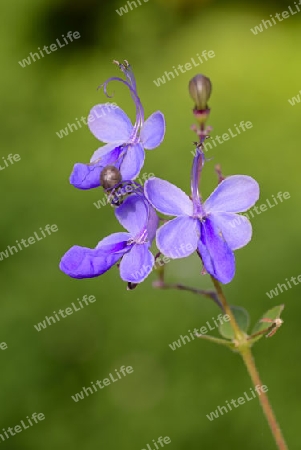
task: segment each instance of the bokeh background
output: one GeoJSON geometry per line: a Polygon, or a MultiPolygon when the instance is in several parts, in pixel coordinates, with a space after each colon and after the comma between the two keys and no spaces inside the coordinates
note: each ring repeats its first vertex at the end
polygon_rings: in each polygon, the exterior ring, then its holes
{"type": "MultiPolygon", "coordinates": [[[[0,351],[0,429],[14,426],[34,412],[46,414],[44,421],[0,444],[5,449],[44,450],[55,448],[125,450],[142,449],[160,436],[170,436],[168,447],[176,450],[228,448],[235,449],[274,449],[275,445],[257,399],[211,422],[205,415],[249,390],[252,385],[239,357],[226,349],[198,339],[173,352],[168,345],[191,329],[203,326],[220,312],[214,303],[207,299],[176,291],[157,291],[152,288],[153,275],[134,291],[127,291],[115,268],[103,276],[92,280],[74,280],[61,273],[58,266],[61,256],[74,244],[92,247],[103,237],[120,229],[110,205],[97,209],[93,203],[104,197],[101,188],[84,192],[75,189],[67,182],[74,162],[87,162],[99,144],[85,125],[61,139],[55,134],[81,116],[87,117],[92,106],[107,100],[97,86],[119,70],[111,64],[113,59],[128,59],[135,70],[140,94],[147,116],[159,108],[165,115],[167,126],[166,137],[160,148],[148,153],[143,173],[154,173],[188,190],[194,135],[191,130],[193,104],[187,92],[188,81],[199,71],[210,77],[213,84],[209,125],[213,126],[212,136],[223,134],[243,120],[253,122],[253,128],[209,151],[210,158],[202,178],[202,193],[205,198],[216,185],[215,164],[220,163],[225,174],[249,174],[261,184],[260,205],[280,191],[291,193],[290,199],[252,219],[254,234],[251,244],[236,252],[237,270],[233,283],[224,287],[229,303],[244,306],[250,313],[253,325],[268,308],[284,303],[284,325],[273,338],[261,340],[254,348],[257,364],[290,449],[300,449],[300,285],[270,300],[265,293],[287,278],[300,275],[300,104],[290,106],[288,99],[296,96],[301,88],[300,66],[301,12],[256,35],[249,30],[274,13],[288,10],[286,2],[248,2],[180,0],[152,0],[121,16],[116,12],[126,1],[27,0],[1,3],[1,157],[18,153],[22,160],[1,171],[1,251],[47,224],[57,224],[59,231],[1,262],[0,342],[7,342],[8,349],[0,351]],[[70,397],[93,381],[101,380],[123,364],[133,366],[134,373],[77,403],[70,397]],[[86,294],[94,295],[98,301],[38,333],[33,326],[61,308],[66,308],[86,294]],[[17,63],[39,47],[50,44],[70,30],[80,32],[80,39],[23,68],[17,63]],[[158,87],[152,81],[179,64],[184,64],[204,50],[214,50],[216,57],[158,87]]],[[[167,280],[202,288],[210,287],[210,278],[201,275],[199,259],[192,257],[167,265],[167,280]]],[[[114,84],[115,101],[134,118],[134,107],[124,86],[114,84]]]]}

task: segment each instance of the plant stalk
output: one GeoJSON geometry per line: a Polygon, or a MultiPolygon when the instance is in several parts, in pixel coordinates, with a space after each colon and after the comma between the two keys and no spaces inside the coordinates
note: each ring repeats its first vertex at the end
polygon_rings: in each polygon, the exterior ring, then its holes
{"type": "MultiPolygon", "coordinates": [[[[288,448],[279,425],[269,401],[267,394],[261,390],[261,393],[258,397],[264,413],[270,427],[273,436],[279,450],[288,450],[288,448]]],[[[254,386],[258,385],[263,386],[258,372],[255,363],[251,350],[248,346],[240,352],[246,367],[254,385],[254,386]]]]}
{"type": "MultiPolygon", "coordinates": [[[[219,282],[212,275],[211,277],[219,299],[225,312],[230,318],[230,323],[235,334],[237,351],[242,357],[249,374],[254,385],[254,387],[263,385],[260,378],[250,347],[250,342],[248,342],[248,337],[239,327],[232,312],[229,304],[228,304],[219,282]]],[[[267,394],[261,390],[261,393],[258,397],[264,413],[267,420],[276,444],[279,450],[289,450],[283,436],[281,430],[271,406],[267,394]]]]}

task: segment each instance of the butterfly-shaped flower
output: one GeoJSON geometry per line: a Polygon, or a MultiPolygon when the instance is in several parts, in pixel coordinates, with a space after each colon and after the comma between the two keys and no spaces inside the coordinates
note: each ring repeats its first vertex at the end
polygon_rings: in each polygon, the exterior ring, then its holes
{"type": "Polygon", "coordinates": [[[88,122],[90,130],[97,139],[106,144],[94,152],[89,164],[76,163],[74,167],[70,178],[70,183],[80,189],[89,189],[101,186],[100,175],[105,166],[112,165],[116,167],[120,172],[122,177],[122,181],[127,181],[135,179],[139,174],[144,162],[145,156],[144,149],[151,150],[159,146],[164,139],[165,129],[165,121],[164,116],[160,111],[154,112],[145,122],[143,108],[136,89],[136,81],[129,65],[119,65],[127,77],[127,81],[117,77],[111,78],[105,82],[103,86],[106,94],[107,84],[111,81],[118,81],[126,85],[130,91],[136,107],[136,120],[133,126],[128,116],[121,108],[117,107],[113,104],[100,104],[93,107],[89,116],[95,119],[88,122]]]}
{"type": "Polygon", "coordinates": [[[156,178],[152,178],[145,183],[145,194],[151,204],[160,212],[169,216],[176,216],[176,218],[169,221],[158,229],[156,237],[157,246],[162,253],[171,258],[177,258],[186,257],[196,251],[201,257],[205,268],[207,272],[223,283],[228,283],[233,279],[235,272],[235,259],[233,251],[244,246],[250,241],[252,234],[251,222],[245,217],[236,213],[247,211],[259,199],[259,187],[257,182],[249,176],[238,175],[230,176],[223,180],[206,201],[202,203],[195,184],[197,176],[192,178],[192,200],[182,190],[167,181],[156,178]]]}
{"type": "Polygon", "coordinates": [[[133,283],[141,283],[149,274],[152,270],[154,263],[154,257],[150,251],[150,247],[155,235],[158,224],[158,217],[155,211],[143,195],[133,194],[124,201],[121,206],[115,209],[115,213],[116,217],[120,223],[128,232],[120,232],[112,234],[101,240],[94,249],[77,246],[70,248],[60,261],[60,269],[72,278],[90,278],[99,276],[107,271],[120,260],[120,275],[122,280],[133,283]]]}

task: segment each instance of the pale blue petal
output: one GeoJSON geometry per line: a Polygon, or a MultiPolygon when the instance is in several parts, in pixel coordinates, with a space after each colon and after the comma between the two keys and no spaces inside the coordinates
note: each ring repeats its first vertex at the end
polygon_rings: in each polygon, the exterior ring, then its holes
{"type": "Polygon", "coordinates": [[[226,212],[233,213],[242,212],[246,211],[255,204],[259,197],[259,185],[252,177],[241,175],[228,176],[224,181],[222,181],[206,201],[204,205],[204,209],[208,215],[208,213],[226,212]]]}
{"type": "Polygon", "coordinates": [[[155,148],[159,146],[164,139],[165,131],[165,121],[164,116],[159,110],[150,116],[145,122],[141,130],[140,136],[143,144],[144,148],[150,150],[155,148]]]}
{"type": "Polygon", "coordinates": [[[135,244],[129,252],[124,255],[121,261],[120,266],[120,275],[123,280],[128,282],[137,283],[141,283],[149,274],[152,270],[154,263],[154,257],[150,251],[149,252],[148,244],[135,244]]]}
{"type": "Polygon", "coordinates": [[[126,114],[121,108],[113,106],[109,107],[105,104],[100,104],[93,107],[89,114],[94,115],[95,120],[88,123],[90,130],[96,138],[105,143],[114,143],[118,144],[126,143],[129,139],[133,130],[133,126],[130,120],[126,114]]]}
{"type": "Polygon", "coordinates": [[[143,165],[145,157],[145,153],[143,148],[141,144],[136,144],[134,145],[129,145],[125,152],[125,153],[120,166],[120,170],[123,180],[132,180],[136,178],[139,174],[143,165]]]}
{"type": "Polygon", "coordinates": [[[171,220],[158,229],[156,238],[157,246],[162,253],[170,258],[175,259],[186,257],[192,254],[197,248],[199,237],[199,233],[198,220],[186,216],[182,216],[171,220]]]}
{"type": "Polygon", "coordinates": [[[134,237],[140,234],[140,232],[146,229],[148,220],[148,205],[146,199],[142,196],[136,195],[138,194],[133,194],[125,199],[121,205],[115,209],[115,214],[117,219],[124,228],[134,237]]]}
{"type": "Polygon", "coordinates": [[[154,177],[147,180],[144,186],[145,190],[145,194],[148,199],[155,209],[162,213],[166,215],[175,216],[187,215],[190,216],[193,214],[193,206],[192,202],[188,196],[180,189],[174,185],[164,180],[154,177]]]}
{"type": "Polygon", "coordinates": [[[252,227],[250,222],[246,216],[240,215],[232,213],[220,213],[216,214],[211,214],[210,217],[218,231],[222,233],[224,239],[227,243],[231,250],[236,250],[243,247],[248,244],[251,239],[252,235],[252,227]]]}
{"type": "Polygon", "coordinates": [[[147,233],[149,242],[152,243],[153,239],[155,238],[157,229],[159,224],[159,218],[154,208],[149,204],[148,203],[149,212],[147,229],[147,233]]]}

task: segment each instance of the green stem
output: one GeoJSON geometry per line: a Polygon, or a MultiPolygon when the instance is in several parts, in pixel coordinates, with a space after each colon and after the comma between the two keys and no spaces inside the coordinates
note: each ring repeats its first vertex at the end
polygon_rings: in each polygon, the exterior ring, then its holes
{"type": "Polygon", "coordinates": [[[218,281],[212,275],[211,277],[219,299],[221,303],[225,313],[228,315],[230,319],[230,323],[235,334],[236,339],[239,343],[243,338],[244,340],[244,334],[240,329],[236,321],[229,304],[228,304],[221,287],[218,281]]]}
{"type": "MultiPolygon", "coordinates": [[[[250,343],[247,336],[241,331],[228,304],[221,287],[219,283],[215,278],[211,276],[212,280],[217,292],[220,301],[226,314],[230,317],[230,322],[235,334],[236,342],[236,350],[242,357],[249,374],[254,385],[254,387],[263,385],[256,367],[255,362],[250,347],[250,343]]],[[[268,398],[267,394],[262,391],[259,396],[259,400],[271,430],[273,436],[279,450],[288,450],[288,448],[285,441],[268,398]]]]}
{"type": "MultiPolygon", "coordinates": [[[[269,401],[267,394],[261,390],[261,394],[259,396],[259,400],[261,404],[262,408],[267,420],[276,443],[279,450],[289,450],[283,436],[281,430],[269,401]]],[[[258,372],[255,363],[250,347],[249,349],[248,347],[243,350],[240,353],[242,357],[251,378],[254,386],[258,385],[263,386],[258,372]]]]}
{"type": "Polygon", "coordinates": [[[220,303],[215,291],[211,290],[204,290],[191,287],[180,284],[176,284],[166,283],[165,284],[164,279],[161,279],[158,281],[153,282],[153,287],[159,289],[172,289],[186,291],[190,292],[197,295],[204,296],[211,299],[221,308],[223,307],[220,303]]]}

